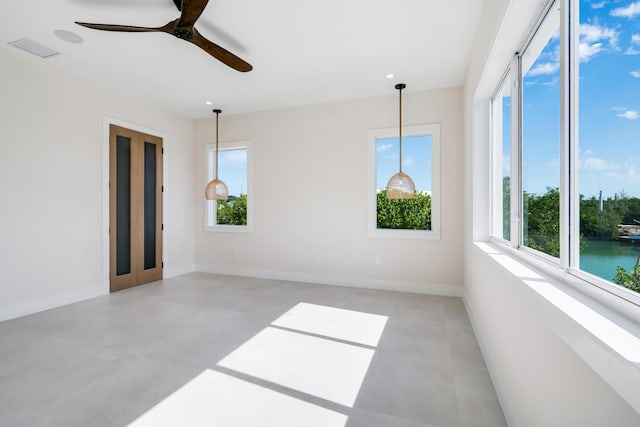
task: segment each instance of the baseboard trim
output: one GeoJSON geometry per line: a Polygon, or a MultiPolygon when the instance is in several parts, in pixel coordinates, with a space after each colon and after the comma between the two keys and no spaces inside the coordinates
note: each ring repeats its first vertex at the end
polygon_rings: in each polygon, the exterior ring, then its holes
{"type": "Polygon", "coordinates": [[[442,284],[434,284],[421,282],[403,281],[345,276],[272,270],[247,267],[196,264],[195,271],[199,272],[268,279],[327,285],[392,291],[458,297],[463,297],[463,289],[457,286],[442,284]]]}
{"type": "Polygon", "coordinates": [[[189,266],[185,266],[170,268],[164,268],[163,271],[163,279],[167,279],[186,274],[196,271],[194,265],[187,265],[189,266]]]}
{"type": "Polygon", "coordinates": [[[8,320],[28,315],[47,310],[82,301],[107,294],[102,286],[97,286],[71,293],[59,295],[19,304],[12,305],[5,307],[0,307],[0,321],[8,320]]]}

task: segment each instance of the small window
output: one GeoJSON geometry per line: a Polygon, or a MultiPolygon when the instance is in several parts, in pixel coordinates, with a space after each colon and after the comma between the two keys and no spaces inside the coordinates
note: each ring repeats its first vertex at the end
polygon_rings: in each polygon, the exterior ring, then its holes
{"type": "MultiPolygon", "coordinates": [[[[229,192],[229,197],[227,201],[219,201],[206,200],[205,205],[205,229],[212,231],[233,231],[246,232],[250,231],[251,221],[250,172],[250,145],[248,141],[233,143],[219,143],[218,161],[219,165],[218,176],[227,185],[229,192]]],[[[215,166],[215,144],[210,144],[205,146],[207,182],[214,178],[215,166]]]]}
{"type": "Polygon", "coordinates": [[[389,178],[398,172],[400,166],[398,128],[390,128],[369,131],[370,174],[369,183],[369,235],[373,237],[381,237],[439,239],[439,165],[440,131],[438,124],[403,127],[402,154],[402,170],[414,180],[416,191],[414,199],[391,200],[386,197],[386,186],[389,178]]]}

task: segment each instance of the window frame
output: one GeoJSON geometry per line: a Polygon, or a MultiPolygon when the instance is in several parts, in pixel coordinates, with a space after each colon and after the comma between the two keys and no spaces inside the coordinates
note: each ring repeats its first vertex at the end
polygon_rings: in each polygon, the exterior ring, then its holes
{"type": "Polygon", "coordinates": [[[377,139],[388,138],[397,138],[399,134],[399,127],[372,129],[368,131],[368,154],[369,166],[367,210],[368,237],[379,238],[413,239],[432,240],[440,240],[441,230],[440,203],[440,166],[441,161],[440,156],[441,144],[440,123],[432,123],[407,126],[403,126],[403,137],[420,136],[431,136],[431,230],[382,229],[377,229],[377,199],[376,195],[377,187],[376,183],[377,174],[376,161],[377,157],[376,144],[377,139]]]}
{"type": "Polygon", "coordinates": [[[621,303],[630,303],[640,307],[640,294],[580,269],[580,202],[578,168],[578,154],[579,59],[578,50],[580,18],[580,0],[557,0],[560,11],[560,167],[560,216],[559,220],[560,232],[560,257],[556,258],[524,245],[522,224],[523,212],[523,202],[521,181],[522,167],[522,54],[528,46],[556,1],[549,0],[526,39],[512,59],[505,72],[501,77],[489,101],[490,159],[490,219],[489,237],[495,243],[514,248],[520,255],[533,261],[539,260],[567,274],[583,283],[591,285],[621,298],[621,303]],[[497,197],[503,194],[497,194],[495,178],[499,175],[502,179],[502,171],[495,171],[496,165],[495,156],[499,155],[494,138],[496,132],[493,108],[495,95],[499,93],[507,75],[511,75],[512,89],[511,110],[511,239],[505,240],[494,232],[497,197]]]}
{"type": "MultiPolygon", "coordinates": [[[[246,150],[247,162],[247,186],[246,190],[247,198],[247,225],[239,225],[216,224],[217,201],[209,201],[205,199],[204,204],[204,213],[203,222],[205,231],[214,232],[251,233],[253,228],[252,213],[253,209],[252,194],[252,142],[249,140],[237,140],[239,141],[219,142],[218,147],[219,152],[242,149],[246,150]],[[215,208],[211,209],[212,205],[215,208]]],[[[214,167],[217,168],[215,153],[215,144],[211,143],[204,146],[204,182],[203,189],[214,177],[214,167]]],[[[225,177],[220,177],[223,181],[225,177]]]]}

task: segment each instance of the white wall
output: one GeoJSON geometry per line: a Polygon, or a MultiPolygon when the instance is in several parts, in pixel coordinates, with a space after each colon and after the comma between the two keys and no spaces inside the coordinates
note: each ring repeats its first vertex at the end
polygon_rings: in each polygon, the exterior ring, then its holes
{"type": "Polygon", "coordinates": [[[210,271],[346,285],[387,288],[460,295],[462,279],[462,153],[461,87],[426,92],[410,92],[408,88],[403,97],[403,121],[405,125],[431,123],[441,123],[442,217],[441,241],[407,240],[367,237],[367,188],[368,166],[367,133],[369,129],[398,126],[398,97],[390,82],[390,96],[282,110],[220,117],[220,142],[247,139],[253,141],[254,177],[253,233],[235,234],[203,231],[204,175],[203,146],[214,141],[215,118],[196,122],[195,179],[200,183],[196,196],[200,202],[196,214],[196,270],[210,271]],[[374,265],[375,256],[382,257],[382,265],[374,265]]]}
{"type": "Polygon", "coordinates": [[[533,306],[522,281],[497,263],[486,253],[473,244],[473,240],[487,240],[489,231],[488,134],[488,103],[491,90],[496,86],[510,58],[527,32],[542,2],[523,0],[496,0],[487,2],[468,73],[464,91],[465,131],[465,240],[465,301],[505,414],[511,426],[640,426],[640,416],[554,330],[549,319],[533,306]]]}
{"type": "Polygon", "coordinates": [[[193,270],[193,177],[190,169],[193,162],[193,120],[178,117],[156,108],[58,72],[50,61],[34,57],[11,47],[0,48],[0,195],[0,320],[18,316],[98,295],[108,292],[108,282],[104,283],[103,262],[107,254],[103,253],[104,232],[103,195],[106,188],[103,178],[103,117],[108,116],[166,134],[165,196],[168,208],[165,214],[165,275],[193,270]]]}

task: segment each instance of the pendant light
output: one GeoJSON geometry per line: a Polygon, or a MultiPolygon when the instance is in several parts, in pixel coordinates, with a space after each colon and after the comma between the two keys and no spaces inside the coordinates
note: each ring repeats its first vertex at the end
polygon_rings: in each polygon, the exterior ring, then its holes
{"type": "Polygon", "coordinates": [[[402,172],[402,90],[407,86],[401,83],[394,86],[399,92],[399,172],[391,177],[388,182],[386,189],[386,195],[388,199],[410,199],[414,197],[415,193],[415,186],[413,180],[406,174],[402,172]]]}
{"type": "Polygon", "coordinates": [[[218,131],[219,129],[218,118],[221,111],[220,109],[214,109],[213,111],[216,115],[216,131],[215,138],[216,136],[215,157],[215,178],[207,184],[205,191],[205,196],[207,200],[228,200],[228,187],[222,180],[218,179],[218,131]]]}

